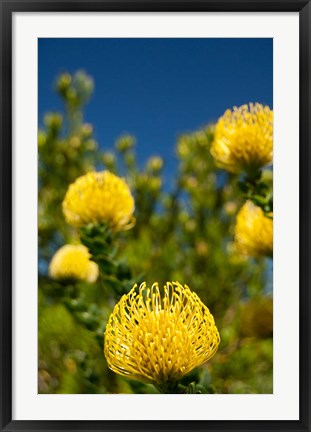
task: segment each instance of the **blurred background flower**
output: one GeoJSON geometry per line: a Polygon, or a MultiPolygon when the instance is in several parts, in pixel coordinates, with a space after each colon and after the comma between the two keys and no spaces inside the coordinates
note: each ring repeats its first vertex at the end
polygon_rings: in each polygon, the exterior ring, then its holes
{"type": "Polygon", "coordinates": [[[240,210],[237,216],[235,231],[235,238],[238,251],[243,254],[251,256],[272,256],[273,252],[273,220],[270,218],[265,216],[261,208],[257,207],[252,202],[247,201],[240,210]]]}
{"type": "Polygon", "coordinates": [[[261,168],[272,163],[273,151],[273,113],[269,107],[257,103],[255,104],[250,103],[249,105],[244,105],[240,107],[227,110],[221,118],[217,121],[215,128],[215,134],[211,149],[212,154],[219,166],[231,172],[236,173],[243,171],[251,175],[256,172],[261,168]]]}
{"type": "Polygon", "coordinates": [[[196,294],[187,287],[177,282],[168,282],[161,289],[156,282],[148,289],[145,282],[139,286],[135,285],[132,290],[119,301],[109,319],[105,334],[105,354],[109,367],[115,372],[128,377],[153,383],[163,393],[176,393],[179,380],[193,369],[204,363],[216,353],[220,340],[219,334],[212,315],[196,294]]]}
{"type": "Polygon", "coordinates": [[[74,279],[83,280],[92,283],[97,280],[99,272],[98,265],[94,262],[90,260],[91,256],[87,249],[84,245],[65,245],[58,250],[54,255],[49,266],[49,273],[52,278],[58,280],[74,279]]]}

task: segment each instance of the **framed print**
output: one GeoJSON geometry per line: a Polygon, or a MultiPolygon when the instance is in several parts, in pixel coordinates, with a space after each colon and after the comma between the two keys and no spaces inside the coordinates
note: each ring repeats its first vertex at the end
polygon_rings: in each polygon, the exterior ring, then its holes
{"type": "Polygon", "coordinates": [[[310,62],[310,5],[308,1],[214,1],[196,2],[55,2],[1,1],[2,44],[1,57],[1,174],[1,430],[24,430],[310,430],[309,170],[310,62]]]}

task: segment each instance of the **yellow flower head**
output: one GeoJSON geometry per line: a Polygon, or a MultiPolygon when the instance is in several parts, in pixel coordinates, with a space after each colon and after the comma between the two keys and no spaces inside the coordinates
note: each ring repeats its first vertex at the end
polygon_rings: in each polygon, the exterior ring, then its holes
{"type": "Polygon", "coordinates": [[[177,282],[168,282],[161,290],[156,282],[150,288],[146,288],[146,283],[142,283],[138,289],[137,283],[128,294],[123,296],[110,316],[105,333],[105,344],[104,351],[109,367],[115,372],[130,378],[137,379],[153,383],[159,386],[175,383],[184,375],[205,362],[214,355],[221,340],[212,315],[209,310],[201,301],[198,296],[187,287],[177,282]]]}
{"type": "Polygon", "coordinates": [[[218,121],[215,127],[215,131],[214,140],[211,147],[211,153],[219,166],[230,172],[237,173],[243,171],[250,172],[272,163],[273,153],[273,113],[268,106],[264,106],[258,103],[254,104],[250,103],[249,105],[244,105],[238,108],[236,107],[232,110],[227,110],[224,114],[218,121]]]}
{"type": "Polygon", "coordinates": [[[118,231],[130,228],[133,226],[134,201],[129,188],[125,181],[117,176],[107,171],[101,172],[90,172],[85,175],[78,178],[70,185],[63,202],[63,212],[68,223],[76,227],[80,227],[89,223],[107,223],[114,231],[118,231]]]}
{"type": "Polygon", "coordinates": [[[54,255],[50,263],[49,269],[49,273],[52,278],[58,280],[72,279],[83,280],[92,283],[97,280],[99,273],[98,265],[94,262],[90,260],[91,256],[87,248],[83,245],[65,245],[58,250],[54,255]]]}
{"type": "Polygon", "coordinates": [[[247,201],[240,210],[237,216],[235,231],[235,237],[237,249],[242,255],[257,256],[272,256],[273,250],[273,220],[265,216],[261,208],[254,205],[251,201],[247,201]]]}

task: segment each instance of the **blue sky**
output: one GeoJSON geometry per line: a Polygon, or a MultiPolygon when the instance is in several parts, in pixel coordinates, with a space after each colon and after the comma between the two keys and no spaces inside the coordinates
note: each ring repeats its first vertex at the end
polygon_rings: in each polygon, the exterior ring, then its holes
{"type": "Polygon", "coordinates": [[[59,74],[66,71],[71,73],[82,69],[94,78],[95,84],[95,92],[85,111],[86,120],[94,125],[96,138],[102,148],[108,149],[112,147],[116,139],[124,133],[136,135],[138,160],[142,163],[152,154],[162,155],[166,162],[166,170],[176,167],[174,160],[174,146],[180,134],[193,131],[215,120],[228,108],[250,102],[258,102],[272,106],[273,100],[273,39],[91,39],[39,39],[38,45],[39,51],[39,126],[45,112],[62,110],[62,106],[54,90],[55,80],[59,74]]]}

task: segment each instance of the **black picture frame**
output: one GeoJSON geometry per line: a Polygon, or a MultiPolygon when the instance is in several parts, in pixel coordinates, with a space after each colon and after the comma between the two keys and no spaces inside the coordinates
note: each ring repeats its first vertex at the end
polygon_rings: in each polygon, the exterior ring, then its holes
{"type": "Polygon", "coordinates": [[[310,391],[311,387],[310,360],[310,287],[310,174],[311,166],[310,162],[311,112],[310,108],[311,96],[310,79],[311,75],[310,36],[311,10],[310,1],[300,0],[170,0],[95,0],[91,1],[79,0],[73,1],[15,0],[0,0],[1,56],[0,128],[1,132],[0,155],[1,170],[0,195],[1,218],[0,231],[1,244],[0,255],[0,268],[1,288],[0,292],[1,348],[0,391],[1,415],[0,419],[1,431],[62,431],[73,430],[78,431],[147,430],[158,431],[173,430],[186,431],[193,430],[220,431],[242,430],[255,431],[311,431],[310,415],[311,411],[310,391]],[[124,12],[128,11],[167,12],[299,12],[300,92],[299,171],[300,225],[299,229],[300,275],[299,313],[300,335],[299,339],[300,345],[300,409],[299,420],[293,421],[120,421],[12,421],[12,251],[12,148],[12,16],[14,12],[87,12],[105,11],[124,12]]]}

